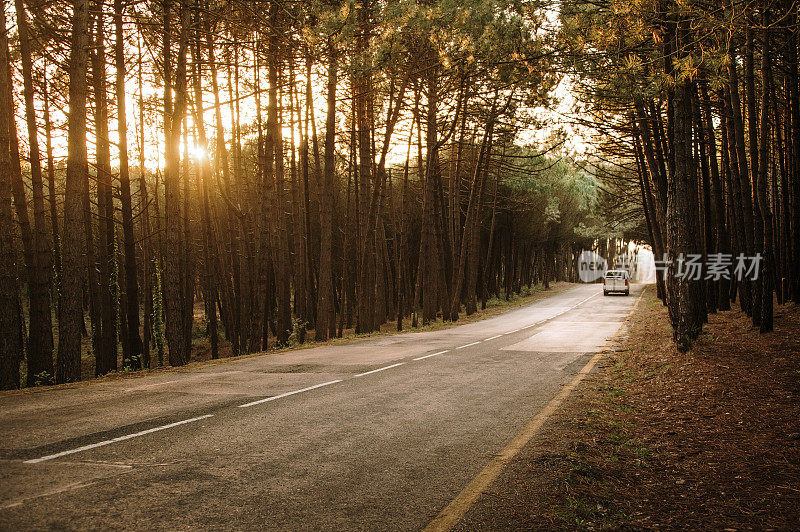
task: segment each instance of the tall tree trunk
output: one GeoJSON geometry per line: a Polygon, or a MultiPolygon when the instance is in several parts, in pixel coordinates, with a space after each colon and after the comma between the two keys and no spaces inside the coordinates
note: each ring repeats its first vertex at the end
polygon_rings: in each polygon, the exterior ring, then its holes
{"type": "MultiPolygon", "coordinates": [[[[256,243],[252,244],[252,239],[248,239],[248,268],[246,268],[248,280],[248,294],[245,309],[251,311],[243,315],[249,321],[248,330],[248,352],[257,351],[267,347],[264,336],[259,332],[268,312],[267,305],[268,281],[267,272],[270,265],[270,254],[274,246],[269,245],[270,240],[269,236],[271,223],[266,189],[272,185],[267,181],[272,178],[273,158],[266,153],[272,153],[272,145],[264,146],[271,140],[271,136],[264,137],[260,94],[261,90],[259,57],[257,53],[255,59],[256,89],[255,94],[257,134],[257,155],[258,159],[256,177],[257,189],[252,199],[255,200],[253,207],[254,217],[250,219],[247,230],[259,235],[256,243]]],[[[256,49],[260,48],[260,39],[256,43],[256,49]]],[[[245,233],[246,239],[249,233],[245,233]]]]}
{"type": "Polygon", "coordinates": [[[770,84],[772,76],[770,54],[771,54],[767,12],[764,9],[763,14],[761,79],[762,83],[760,124],[760,144],[758,148],[759,172],[756,190],[757,202],[759,208],[757,212],[760,216],[762,237],[761,246],[761,251],[763,255],[763,266],[759,275],[761,292],[760,296],[761,308],[754,308],[754,323],[756,313],[760,311],[758,322],[762,333],[773,331],[773,283],[774,259],[775,255],[773,249],[773,215],[768,196],[768,173],[770,133],[770,118],[769,114],[771,89],[770,84]]]}
{"type": "Polygon", "coordinates": [[[791,183],[791,242],[792,298],[795,303],[800,303],[800,73],[798,69],[798,60],[797,51],[800,46],[800,31],[797,27],[797,12],[798,6],[793,6],[790,18],[790,26],[793,30],[793,37],[790,41],[789,51],[790,87],[791,136],[793,169],[791,183]]]}
{"type": "MultiPolygon", "coordinates": [[[[731,60],[728,67],[729,77],[730,110],[733,122],[734,143],[732,147],[734,149],[738,165],[738,193],[742,205],[741,212],[742,216],[741,220],[744,231],[744,252],[749,256],[753,256],[755,252],[755,244],[752,188],[751,175],[748,169],[749,165],[747,160],[744,127],[742,116],[742,107],[740,102],[735,50],[730,51],[731,60]]],[[[746,313],[750,314],[753,305],[752,288],[750,283],[743,279],[740,285],[740,300],[742,308],[746,313]]],[[[733,156],[730,163],[733,164],[733,156]]]]}
{"type": "Polygon", "coordinates": [[[475,201],[473,205],[474,209],[472,220],[472,226],[469,231],[470,238],[462,240],[462,245],[468,245],[466,276],[466,300],[465,311],[468,316],[477,312],[477,280],[479,276],[480,260],[480,247],[482,212],[483,198],[488,177],[493,145],[493,135],[489,134],[483,165],[484,171],[479,174],[475,201]]]}
{"type": "MultiPolygon", "coordinates": [[[[495,119],[491,116],[487,125],[487,130],[482,141],[476,162],[475,168],[471,182],[466,215],[460,240],[459,253],[455,267],[455,272],[451,300],[451,317],[457,317],[462,298],[462,288],[464,284],[464,280],[469,274],[468,270],[470,262],[469,251],[473,244],[473,232],[479,230],[479,226],[475,221],[479,216],[479,197],[483,172],[491,143],[490,139],[493,135],[495,119]]],[[[494,113],[494,107],[491,112],[494,113]]]]}
{"type": "Polygon", "coordinates": [[[290,298],[290,265],[287,232],[288,233],[284,176],[284,158],[282,134],[282,101],[279,101],[278,90],[282,38],[278,33],[279,22],[277,4],[273,4],[271,18],[273,30],[270,32],[268,58],[269,93],[268,112],[268,134],[270,138],[268,142],[273,150],[267,152],[267,157],[272,158],[274,173],[273,177],[275,200],[277,257],[276,266],[276,295],[277,301],[276,340],[279,345],[287,345],[292,329],[290,298]]]}
{"type": "MultiPolygon", "coordinates": [[[[682,253],[684,259],[700,251],[697,241],[699,233],[699,219],[696,176],[692,167],[691,141],[692,137],[692,118],[691,91],[688,79],[680,82],[675,87],[673,107],[674,111],[674,134],[672,138],[672,152],[674,156],[674,171],[669,174],[667,214],[667,245],[673,261],[677,260],[682,253]]],[[[686,276],[677,277],[672,274],[669,281],[672,294],[670,298],[670,312],[674,338],[680,350],[687,350],[699,335],[702,327],[701,311],[699,300],[702,295],[698,281],[691,280],[686,276]]],[[[679,29],[678,38],[684,32],[679,29]]]]}
{"type": "Polygon", "coordinates": [[[125,63],[123,25],[124,7],[123,0],[114,0],[115,18],[115,56],[119,165],[119,172],[125,270],[126,315],[126,340],[128,347],[122,351],[128,353],[128,359],[122,361],[124,366],[139,370],[142,366],[142,343],[140,335],[139,298],[133,215],[128,159],[127,118],[125,95],[125,79],[126,67],[125,63]]]}
{"type": "Polygon", "coordinates": [[[95,5],[97,12],[94,24],[96,37],[91,55],[95,102],[96,158],[97,183],[98,225],[99,240],[98,253],[100,301],[100,340],[99,349],[95,353],[95,375],[102,375],[117,369],[117,352],[116,307],[117,301],[114,275],[115,248],[114,211],[112,191],[112,183],[106,88],[104,6],[103,0],[97,0],[95,5]]]}
{"type": "MultiPolygon", "coordinates": [[[[165,78],[164,106],[165,114],[165,162],[164,175],[165,197],[165,231],[167,252],[164,258],[164,290],[166,323],[165,334],[169,352],[169,362],[173,367],[187,364],[189,357],[189,347],[185,341],[184,329],[185,325],[184,286],[185,273],[182,257],[185,246],[181,210],[180,175],[180,134],[186,106],[186,56],[189,26],[188,11],[181,0],[180,4],[181,20],[180,37],[174,88],[175,100],[173,105],[171,83],[165,78]]],[[[164,69],[172,61],[169,44],[164,49],[164,69]]],[[[165,43],[169,42],[168,37],[169,29],[165,27],[165,43]]],[[[165,25],[170,24],[169,16],[165,16],[165,25]]]]}
{"type": "Polygon", "coordinates": [[[325,139],[324,144],[324,166],[322,188],[322,193],[320,197],[320,249],[317,310],[317,317],[315,331],[315,340],[323,341],[335,335],[335,318],[332,263],[333,265],[333,246],[332,208],[335,168],[336,89],[337,83],[337,70],[338,60],[336,46],[333,39],[329,37],[327,43],[328,53],[327,106],[325,139]]]}
{"type": "MultiPolygon", "coordinates": [[[[710,184],[712,191],[712,207],[716,231],[714,237],[717,253],[730,254],[730,237],[725,212],[725,203],[723,197],[723,186],[718,163],[715,133],[710,103],[705,80],[701,80],[699,84],[700,105],[703,112],[702,123],[700,127],[704,127],[708,145],[708,154],[711,174],[710,184]]],[[[723,277],[718,281],[717,300],[717,308],[722,311],[730,310],[730,279],[723,277]]]]}
{"type": "MultiPolygon", "coordinates": [[[[708,141],[703,123],[698,93],[692,93],[692,108],[697,141],[698,154],[701,172],[700,191],[704,242],[703,255],[703,261],[707,263],[709,255],[713,254],[717,246],[715,239],[715,230],[717,223],[715,209],[711,207],[714,200],[711,185],[710,166],[708,148],[708,141]]],[[[716,313],[718,297],[717,292],[719,287],[717,283],[709,280],[703,280],[706,295],[705,306],[708,313],[716,313]]]]}
{"type": "Polygon", "coordinates": [[[10,76],[5,8],[5,0],[0,2],[0,390],[14,389],[20,387],[20,364],[23,354],[23,344],[18,333],[21,327],[18,310],[19,290],[14,242],[15,230],[12,209],[10,139],[10,128],[15,127],[13,117],[9,112],[13,107],[9,80],[10,76]]]}
{"type": "MultiPolygon", "coordinates": [[[[181,210],[183,237],[183,248],[181,256],[182,269],[183,273],[181,286],[183,302],[183,336],[187,362],[191,359],[192,341],[192,331],[194,322],[195,266],[193,227],[191,220],[191,175],[192,171],[191,158],[189,154],[189,125],[184,112],[183,129],[183,157],[181,167],[181,183],[182,187],[181,210]]],[[[188,69],[187,72],[187,86],[185,92],[186,98],[185,111],[188,106],[188,69]]],[[[196,145],[196,139],[193,134],[193,144],[196,145]]],[[[194,197],[200,197],[199,193],[194,197]]]]}
{"type": "Polygon", "coordinates": [[[60,288],[61,272],[61,255],[60,236],[58,226],[58,217],[57,202],[55,184],[55,168],[52,145],[52,127],[49,109],[50,105],[47,78],[43,80],[43,98],[46,145],[46,155],[48,163],[48,183],[50,219],[50,226],[52,233],[52,254],[54,258],[54,262],[56,279],[55,286],[60,288]]]}
{"type": "Polygon", "coordinates": [[[423,189],[423,208],[422,231],[420,242],[420,252],[423,257],[422,316],[424,325],[436,320],[438,306],[440,285],[439,265],[440,255],[436,230],[436,204],[435,187],[437,183],[439,169],[437,112],[438,108],[438,58],[435,54],[432,43],[427,43],[430,65],[427,75],[427,91],[428,105],[426,121],[426,153],[425,178],[423,189]]]}
{"type": "MultiPolygon", "coordinates": [[[[748,141],[750,164],[750,182],[743,184],[743,190],[746,185],[745,202],[749,193],[751,197],[753,212],[753,248],[750,254],[762,253],[764,242],[764,220],[760,203],[757,199],[759,176],[758,118],[756,108],[754,61],[754,40],[752,27],[748,26],[746,33],[745,64],[745,81],[748,141]]],[[[751,296],[751,316],[754,326],[760,326],[762,307],[762,277],[744,281],[750,284],[751,296]]]]}
{"type": "MultiPolygon", "coordinates": [[[[231,187],[228,163],[228,152],[226,146],[224,128],[222,121],[220,98],[220,91],[218,86],[213,34],[210,27],[206,24],[206,31],[208,51],[208,61],[212,84],[212,90],[214,97],[216,132],[216,167],[217,176],[222,175],[222,182],[226,194],[230,193],[231,187]]],[[[232,353],[235,355],[239,354],[239,340],[240,334],[237,310],[234,300],[235,283],[238,276],[234,272],[233,276],[234,287],[230,286],[231,278],[230,272],[226,272],[224,278],[220,275],[222,271],[222,262],[219,257],[219,253],[215,252],[212,261],[219,278],[223,283],[223,294],[229,293],[224,297],[227,301],[227,311],[231,325],[226,330],[228,339],[232,345],[232,353]]],[[[230,229],[229,217],[226,217],[224,228],[230,229]]],[[[215,243],[219,234],[217,233],[211,235],[215,243]]],[[[226,238],[231,238],[232,243],[235,239],[232,234],[228,234],[226,238]]],[[[232,257],[232,261],[235,265],[239,257],[232,257]]],[[[221,243],[216,247],[221,251],[221,243]]],[[[235,266],[229,269],[235,271],[235,266]]],[[[217,293],[216,285],[213,291],[217,293]]]]}
{"type": "Polygon", "coordinates": [[[29,323],[30,329],[28,351],[29,370],[27,379],[28,385],[32,385],[36,375],[44,371],[52,377],[53,369],[53,343],[50,289],[52,284],[52,257],[50,243],[50,231],[46,219],[40,151],[38,141],[38,129],[34,104],[34,95],[31,50],[31,40],[28,34],[28,23],[23,0],[15,1],[22,67],[26,119],[29,144],[34,226],[34,267],[29,282],[29,296],[30,302],[29,323]]]}
{"type": "MultiPolygon", "coordinates": [[[[155,322],[160,323],[160,315],[157,320],[153,315],[154,311],[153,301],[154,297],[155,274],[150,251],[153,246],[152,242],[149,197],[146,180],[145,159],[145,138],[143,88],[141,45],[137,34],[138,65],[137,72],[139,119],[139,136],[138,140],[139,172],[138,190],[141,207],[140,218],[142,241],[143,284],[144,290],[144,336],[142,348],[143,352],[143,367],[147,369],[151,368],[151,340],[160,339],[154,342],[160,347],[161,330],[156,331],[155,322]]],[[[163,359],[163,353],[159,352],[159,358],[163,359]]],[[[157,284],[156,289],[160,292],[160,288],[157,284]]],[[[158,192],[156,188],[156,197],[158,192]]]]}
{"type": "Polygon", "coordinates": [[[88,186],[88,167],[86,143],[86,118],[87,88],[86,77],[89,44],[88,23],[88,0],[74,0],[73,5],[71,49],[69,67],[68,153],[65,191],[62,266],[62,284],[60,294],[59,344],[56,362],[56,382],[67,382],[81,380],[81,325],[83,315],[81,285],[83,266],[85,211],[82,204],[84,186],[88,186]]]}
{"type": "MultiPolygon", "coordinates": [[[[200,218],[203,235],[203,260],[202,283],[204,304],[207,320],[207,330],[210,340],[212,360],[219,358],[218,319],[216,308],[218,295],[217,281],[220,272],[217,267],[216,237],[214,231],[210,203],[210,189],[211,171],[203,113],[202,79],[200,69],[202,59],[201,36],[196,32],[195,37],[195,44],[193,48],[192,63],[194,93],[193,110],[193,121],[198,138],[200,150],[196,166],[198,172],[197,180],[201,189],[200,196],[200,218]]],[[[217,134],[222,135],[221,129],[217,134]]],[[[208,51],[213,54],[213,49],[208,51]]]]}
{"type": "MultiPolygon", "coordinates": [[[[735,253],[747,253],[747,241],[745,225],[746,224],[741,190],[742,182],[740,175],[742,171],[737,153],[737,136],[735,132],[734,113],[731,103],[731,93],[730,88],[726,86],[722,100],[725,140],[726,148],[723,159],[727,164],[728,189],[732,206],[731,217],[734,225],[735,245],[731,247],[735,253]]],[[[749,306],[749,296],[747,290],[742,290],[742,283],[736,282],[735,285],[739,292],[740,307],[749,306]]]]}

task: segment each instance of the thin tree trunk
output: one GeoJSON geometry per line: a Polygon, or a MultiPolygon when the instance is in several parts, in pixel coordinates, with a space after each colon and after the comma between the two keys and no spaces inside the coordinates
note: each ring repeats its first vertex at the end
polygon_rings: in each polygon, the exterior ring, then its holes
{"type": "MultiPolygon", "coordinates": [[[[200,151],[200,155],[196,165],[198,172],[197,180],[201,187],[201,197],[200,216],[203,235],[203,293],[204,305],[208,322],[207,329],[211,346],[211,359],[219,359],[218,320],[216,309],[218,294],[217,280],[219,276],[216,259],[216,243],[210,205],[210,188],[211,172],[203,113],[202,81],[199,65],[202,61],[200,35],[195,34],[196,42],[193,48],[192,63],[194,92],[193,111],[194,109],[193,122],[198,136],[200,151]]],[[[219,130],[218,135],[223,133],[219,130]]]]}
{"type": "MultiPolygon", "coordinates": [[[[153,314],[154,310],[153,299],[154,272],[152,266],[150,251],[152,245],[150,220],[149,197],[146,180],[145,160],[144,115],[141,44],[137,34],[138,67],[137,71],[139,123],[138,153],[139,157],[139,175],[138,188],[141,207],[140,218],[142,241],[143,285],[144,289],[144,312],[143,367],[147,369],[151,368],[151,342],[156,336],[161,337],[161,331],[155,331],[154,323],[161,319],[155,320],[153,314]]],[[[159,353],[160,358],[163,358],[163,353],[159,353]]],[[[161,345],[160,339],[157,343],[161,345]]]]}
{"type": "Polygon", "coordinates": [[[53,242],[52,254],[54,258],[55,271],[56,279],[55,286],[60,288],[61,270],[61,255],[60,236],[58,226],[58,217],[57,202],[55,184],[55,168],[52,145],[52,127],[49,109],[50,105],[47,78],[43,80],[43,98],[46,145],[46,155],[48,163],[48,183],[50,218],[50,226],[52,233],[52,244],[53,242]]]}
{"type": "Polygon", "coordinates": [[[22,61],[23,89],[30,155],[30,163],[33,204],[34,232],[33,236],[34,250],[34,267],[29,282],[29,296],[30,302],[29,323],[30,329],[28,351],[29,370],[27,380],[30,386],[38,373],[45,372],[52,377],[53,371],[53,343],[50,289],[52,285],[52,257],[50,244],[51,232],[47,223],[38,135],[38,129],[34,104],[34,95],[31,50],[31,40],[28,34],[28,23],[23,0],[16,0],[17,29],[19,34],[20,53],[22,61]]]}
{"type": "MultiPolygon", "coordinates": [[[[753,256],[755,252],[755,245],[752,191],[752,186],[746,152],[744,129],[739,95],[738,80],[734,50],[730,51],[731,60],[728,67],[729,75],[730,110],[733,121],[734,142],[732,146],[738,163],[738,178],[739,182],[738,193],[742,205],[741,212],[742,216],[741,221],[744,231],[744,252],[749,256],[753,256]]],[[[753,303],[751,284],[743,279],[740,285],[740,302],[743,310],[750,315],[753,303]]]]}
{"type": "Polygon", "coordinates": [[[800,32],[797,28],[797,6],[794,6],[790,17],[790,27],[795,29],[789,46],[790,88],[791,135],[793,171],[791,177],[791,242],[792,298],[795,303],[800,303],[800,87],[797,50],[800,45],[800,32]]]}
{"type": "Polygon", "coordinates": [[[773,212],[768,198],[767,169],[768,165],[770,134],[770,81],[772,77],[770,54],[770,37],[767,12],[763,10],[762,15],[763,20],[761,77],[762,84],[760,126],[760,145],[758,150],[759,172],[756,190],[757,202],[761,219],[763,266],[759,275],[761,292],[760,296],[761,308],[754,308],[754,323],[756,313],[760,311],[760,315],[758,321],[761,333],[771,332],[773,328],[773,276],[774,266],[773,233],[773,212]]]}
{"type": "Polygon", "coordinates": [[[333,39],[329,38],[327,45],[329,57],[328,64],[326,125],[324,147],[324,165],[322,191],[320,198],[320,249],[317,310],[317,317],[315,331],[315,340],[323,341],[335,335],[335,321],[332,265],[333,261],[333,247],[332,206],[335,169],[335,146],[337,69],[338,61],[337,52],[333,39]]]}
{"type": "Polygon", "coordinates": [[[139,370],[142,366],[142,343],[140,335],[139,299],[132,205],[128,160],[127,119],[125,96],[125,66],[123,25],[124,7],[123,0],[114,0],[115,18],[115,55],[117,108],[120,192],[121,202],[124,258],[125,266],[126,320],[127,329],[126,334],[127,347],[128,359],[123,361],[123,366],[139,370]]]}
{"type": "Polygon", "coordinates": [[[276,256],[276,295],[277,301],[276,340],[279,345],[287,345],[292,328],[290,298],[290,265],[287,232],[288,233],[284,177],[284,157],[282,135],[282,104],[278,96],[280,46],[278,8],[276,3],[271,9],[271,18],[273,29],[270,33],[268,56],[269,95],[268,110],[268,143],[271,149],[267,149],[267,157],[272,160],[274,173],[271,177],[274,185],[275,200],[276,240],[277,245],[276,256]]]}
{"type": "MultiPolygon", "coordinates": [[[[700,127],[704,127],[708,145],[708,154],[710,166],[710,184],[712,191],[712,207],[716,231],[714,237],[717,253],[730,254],[730,238],[725,213],[725,203],[723,197],[723,184],[718,166],[716,142],[710,103],[705,80],[701,80],[699,84],[700,105],[703,112],[702,123],[700,127]]],[[[730,284],[729,279],[723,276],[718,282],[717,297],[717,308],[722,311],[730,310],[730,300],[729,296],[730,284]]]]}
{"type": "Polygon", "coordinates": [[[94,24],[96,36],[92,52],[92,71],[94,86],[95,112],[97,185],[98,221],[99,246],[98,250],[100,309],[100,342],[95,353],[95,375],[102,375],[117,369],[117,347],[116,312],[117,296],[115,288],[117,282],[113,277],[115,256],[114,231],[114,212],[112,190],[112,183],[106,88],[104,6],[103,0],[97,0],[95,6],[97,12],[94,24]]]}

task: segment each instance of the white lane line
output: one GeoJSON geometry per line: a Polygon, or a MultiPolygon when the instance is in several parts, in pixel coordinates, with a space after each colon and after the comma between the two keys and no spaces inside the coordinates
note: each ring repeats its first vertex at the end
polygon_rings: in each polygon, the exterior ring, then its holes
{"type": "Polygon", "coordinates": [[[587,301],[596,297],[600,294],[598,293],[588,297],[581,301],[564,311],[558,314],[559,315],[563,314],[581,305],[587,301]]]}
{"type": "Polygon", "coordinates": [[[354,377],[359,377],[386,370],[392,368],[406,364],[403,362],[399,362],[401,363],[397,363],[387,366],[376,369],[362,373],[354,375],[354,377]]]}
{"type": "Polygon", "coordinates": [[[288,392],[274,396],[269,397],[241,405],[239,405],[239,408],[249,407],[252,406],[272,401],[293,395],[304,392],[319,388],[325,386],[337,383],[343,381],[340,379],[334,380],[293,391],[288,392]]]}
{"type": "Polygon", "coordinates": [[[481,343],[481,341],[478,341],[474,342],[457,347],[454,349],[461,349],[469,347],[481,343]]]}
{"type": "Polygon", "coordinates": [[[189,423],[212,417],[214,414],[207,414],[205,415],[168,424],[134,433],[87,445],[38,458],[24,461],[24,463],[38,463],[88,450],[137,437],[189,423]]]}
{"type": "Polygon", "coordinates": [[[176,383],[180,381],[176,380],[169,380],[169,381],[139,386],[131,387],[133,388],[124,389],[123,392],[129,392],[140,391],[150,389],[156,387],[176,383]]]}
{"type": "Polygon", "coordinates": [[[513,334],[522,330],[533,327],[542,323],[546,321],[551,320],[560,316],[574,309],[589,300],[597,296],[599,294],[595,294],[588,297],[563,311],[556,314],[548,318],[544,319],[538,321],[520,328],[510,331],[502,334],[506,335],[513,334]]]}
{"type": "Polygon", "coordinates": [[[412,360],[416,361],[420,360],[439,355],[449,352],[449,350],[446,350],[442,351],[426,355],[415,358],[412,360]]]}
{"type": "Polygon", "coordinates": [[[501,337],[502,335],[503,334],[498,334],[500,335],[497,335],[487,338],[484,340],[482,341],[488,341],[496,339],[501,337]]]}

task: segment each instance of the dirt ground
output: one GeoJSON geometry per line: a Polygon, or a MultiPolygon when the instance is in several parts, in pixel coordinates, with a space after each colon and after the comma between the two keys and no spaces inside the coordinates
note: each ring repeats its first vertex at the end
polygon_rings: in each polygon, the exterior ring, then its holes
{"type": "Polygon", "coordinates": [[[761,335],[739,310],[712,315],[701,338],[688,353],[680,353],[673,347],[667,313],[650,287],[628,325],[628,336],[613,348],[599,370],[589,376],[465,517],[458,529],[713,530],[800,530],[800,307],[794,305],[776,307],[775,332],[761,335]]]}

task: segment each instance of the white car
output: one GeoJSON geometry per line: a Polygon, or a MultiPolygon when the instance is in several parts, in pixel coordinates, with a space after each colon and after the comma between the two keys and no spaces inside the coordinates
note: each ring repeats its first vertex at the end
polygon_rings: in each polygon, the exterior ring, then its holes
{"type": "Polygon", "coordinates": [[[603,293],[605,297],[612,292],[620,292],[627,296],[630,292],[630,285],[628,272],[624,270],[608,270],[603,277],[603,293]]]}

